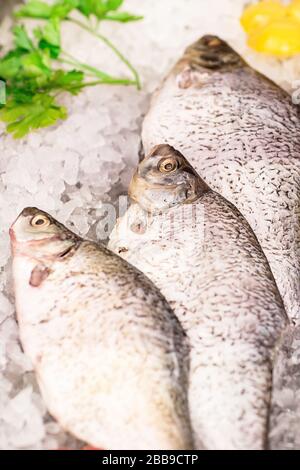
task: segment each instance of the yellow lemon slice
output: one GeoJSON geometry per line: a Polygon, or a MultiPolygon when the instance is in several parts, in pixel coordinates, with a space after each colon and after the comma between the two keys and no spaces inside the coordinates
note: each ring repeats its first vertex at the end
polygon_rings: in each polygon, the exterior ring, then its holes
{"type": "Polygon", "coordinates": [[[276,20],[282,18],[286,15],[286,7],[281,4],[279,0],[264,0],[256,4],[248,6],[244,11],[240,21],[243,27],[246,32],[251,32],[256,31],[262,27],[266,26],[270,21],[276,20]]]}
{"type": "Polygon", "coordinates": [[[249,46],[259,52],[263,52],[280,57],[290,57],[300,52],[300,27],[297,21],[286,18],[274,21],[273,21],[260,30],[250,35],[248,41],[249,46]]]}
{"type": "Polygon", "coordinates": [[[287,7],[287,15],[291,18],[299,22],[300,24],[300,0],[293,0],[287,7]]]}

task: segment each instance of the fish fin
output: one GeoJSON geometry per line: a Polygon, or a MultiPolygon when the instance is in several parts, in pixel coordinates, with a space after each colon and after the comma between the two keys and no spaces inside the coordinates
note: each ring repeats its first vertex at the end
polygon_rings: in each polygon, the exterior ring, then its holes
{"type": "Polygon", "coordinates": [[[36,265],[34,269],[32,270],[29,283],[32,287],[39,287],[45,279],[49,276],[50,272],[51,272],[49,268],[42,264],[38,264],[40,265],[36,265]]]}

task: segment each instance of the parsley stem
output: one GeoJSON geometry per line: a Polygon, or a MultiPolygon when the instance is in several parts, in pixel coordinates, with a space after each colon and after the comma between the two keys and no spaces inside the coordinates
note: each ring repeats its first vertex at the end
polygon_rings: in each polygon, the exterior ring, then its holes
{"type": "Polygon", "coordinates": [[[68,53],[62,51],[62,54],[67,56],[69,58],[63,58],[65,59],[60,58],[56,59],[61,63],[64,63],[75,66],[79,69],[86,70],[90,72],[90,76],[95,76],[101,80],[96,81],[97,84],[102,83],[116,84],[135,85],[135,81],[124,78],[120,78],[111,76],[93,67],[83,63],[79,62],[75,59],[68,53]]]}
{"type": "MultiPolygon", "coordinates": [[[[129,79],[125,79],[119,78],[121,79],[113,78],[109,79],[111,80],[99,80],[88,82],[81,84],[81,88],[83,88],[106,84],[113,85],[125,85],[123,86],[135,85],[134,81],[129,79]]],[[[64,93],[64,90],[59,90],[56,94],[52,95],[55,97],[59,96],[60,94],[64,93]]],[[[73,89],[77,89],[76,85],[73,87],[69,87],[69,91],[73,89]]]]}
{"type": "Polygon", "coordinates": [[[135,85],[139,91],[141,89],[141,85],[140,81],[139,76],[136,70],[133,66],[126,58],[108,38],[96,31],[95,31],[85,24],[80,21],[73,18],[68,18],[69,21],[73,23],[87,31],[91,34],[98,38],[108,46],[119,58],[128,68],[132,73],[134,77],[135,81],[135,85]]]}
{"type": "Polygon", "coordinates": [[[120,79],[114,78],[112,79],[107,81],[103,80],[99,80],[91,82],[87,82],[82,85],[82,87],[86,87],[95,86],[100,84],[119,85],[127,85],[127,86],[136,84],[135,83],[135,81],[129,79],[125,79],[121,78],[120,79]]]}
{"type": "Polygon", "coordinates": [[[64,63],[78,67],[80,69],[86,70],[93,73],[93,75],[94,75],[101,79],[108,79],[112,77],[109,75],[99,70],[98,69],[87,64],[84,64],[78,61],[67,53],[62,51],[62,54],[66,56],[68,58],[61,58],[57,59],[59,62],[64,63]]]}

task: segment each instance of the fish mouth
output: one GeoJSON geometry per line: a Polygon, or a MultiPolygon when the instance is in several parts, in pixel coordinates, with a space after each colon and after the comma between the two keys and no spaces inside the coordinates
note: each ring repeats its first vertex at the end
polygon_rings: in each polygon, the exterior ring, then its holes
{"type": "Polygon", "coordinates": [[[185,51],[182,61],[196,68],[199,67],[205,68],[213,70],[233,68],[245,65],[244,61],[239,54],[235,51],[224,41],[218,37],[213,35],[205,35],[193,44],[188,47],[185,51]]]}
{"type": "Polygon", "coordinates": [[[36,215],[38,213],[43,212],[38,209],[39,208],[33,207],[25,207],[19,214],[16,218],[11,225],[9,229],[9,234],[11,243],[13,246],[18,242],[14,227],[19,219],[22,217],[27,217],[36,215]]]}
{"type": "Polygon", "coordinates": [[[129,192],[129,196],[133,202],[139,205],[144,210],[150,214],[156,214],[167,210],[172,207],[182,203],[182,199],[186,197],[186,191],[184,183],[180,185],[176,184],[162,184],[146,182],[143,177],[138,177],[130,187],[129,192]]]}
{"type": "Polygon", "coordinates": [[[178,187],[177,185],[173,184],[168,185],[164,184],[155,183],[151,183],[145,180],[146,179],[137,175],[134,175],[128,191],[129,196],[133,201],[138,203],[140,199],[140,196],[145,194],[148,190],[161,191],[167,191],[172,192],[175,194],[178,187]]]}

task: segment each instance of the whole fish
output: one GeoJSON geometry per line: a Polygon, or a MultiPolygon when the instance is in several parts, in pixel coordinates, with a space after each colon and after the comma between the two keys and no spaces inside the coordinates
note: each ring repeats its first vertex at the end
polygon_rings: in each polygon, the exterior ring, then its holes
{"type": "Polygon", "coordinates": [[[182,154],[167,145],[161,145],[154,148],[147,158],[141,162],[131,182],[129,194],[135,202],[116,226],[111,236],[109,247],[148,275],[160,289],[173,308],[189,337],[191,349],[190,369],[189,405],[196,446],[203,446],[208,449],[262,449],[266,447],[272,376],[272,367],[276,345],[287,323],[287,319],[283,304],[267,261],[250,226],[234,206],[207,186],[182,154]]]}
{"type": "Polygon", "coordinates": [[[186,337],[169,305],[150,281],[140,272],[102,246],[80,238],[46,213],[36,208],[25,208],[10,229],[13,255],[13,271],[17,311],[21,340],[25,352],[32,360],[43,397],[49,411],[64,428],[80,439],[97,448],[112,449],[191,449],[192,441],[187,404],[187,348],[186,337]]]}
{"type": "Polygon", "coordinates": [[[155,95],[143,125],[143,142],[146,153],[156,144],[167,143],[188,155],[191,163],[213,190],[217,191],[236,206],[251,225],[267,257],[290,319],[300,319],[300,131],[299,108],[293,104],[290,96],[276,85],[246,64],[238,54],[219,38],[214,36],[205,36],[188,48],[155,95]]]}

